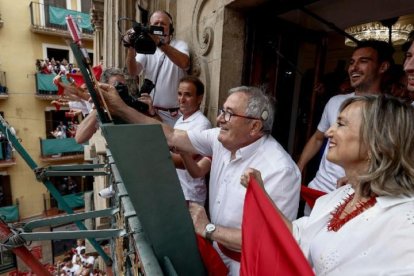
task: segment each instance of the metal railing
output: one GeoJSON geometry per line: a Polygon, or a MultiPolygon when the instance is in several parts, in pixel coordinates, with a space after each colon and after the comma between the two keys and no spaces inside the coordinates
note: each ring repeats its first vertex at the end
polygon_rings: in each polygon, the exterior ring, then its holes
{"type": "Polygon", "coordinates": [[[90,15],[85,13],[59,8],[51,5],[38,3],[36,2],[30,2],[31,24],[34,29],[47,31],[59,33],[63,32],[68,33],[67,27],[63,16],[70,14],[77,20],[83,34],[92,35],[93,33],[93,29],[90,22],[90,15]]]}
{"type": "MultiPolygon", "coordinates": [[[[107,149],[108,164],[110,168],[109,182],[116,194],[111,199],[111,206],[119,208],[121,216],[115,216],[113,222],[113,229],[121,225],[130,234],[124,238],[128,240],[123,242],[123,248],[122,252],[129,252],[129,255],[118,254],[120,251],[115,240],[111,240],[112,261],[114,261],[113,268],[115,273],[117,268],[121,268],[128,275],[164,275],[160,265],[155,255],[151,244],[147,236],[142,227],[141,223],[131,202],[130,196],[127,192],[120,174],[111,153],[107,149]],[[139,262],[139,266],[135,265],[139,262]]],[[[174,276],[174,273],[169,274],[174,276]]]]}
{"type": "Polygon", "coordinates": [[[83,154],[84,150],[83,145],[77,144],[74,138],[65,138],[57,139],[53,138],[55,139],[40,139],[41,155],[43,157],[50,156],[54,156],[59,157],[63,155],[83,154]]]}
{"type": "Polygon", "coordinates": [[[45,74],[37,73],[35,74],[36,88],[36,94],[39,95],[52,95],[57,96],[58,90],[57,86],[53,84],[53,80],[56,75],[52,74],[45,74]]]}

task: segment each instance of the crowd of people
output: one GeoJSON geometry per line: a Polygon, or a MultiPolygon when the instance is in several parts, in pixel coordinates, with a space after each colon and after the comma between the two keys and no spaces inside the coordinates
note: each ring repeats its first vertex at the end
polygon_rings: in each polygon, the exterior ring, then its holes
{"type": "Polygon", "coordinates": [[[106,275],[105,272],[97,268],[96,261],[94,254],[86,253],[85,240],[81,239],[78,239],[76,244],[77,246],[66,253],[56,264],[53,275],[60,276],[75,276],[82,275],[93,276],[97,276],[106,275]]]}
{"type": "Polygon", "coordinates": [[[79,124],[78,124],[77,120],[72,120],[74,121],[70,121],[66,124],[61,121],[59,123],[53,131],[51,131],[51,133],[56,139],[73,138],[76,136],[77,129],[79,124]]]}
{"type": "Polygon", "coordinates": [[[78,69],[74,67],[72,63],[69,63],[67,59],[63,58],[62,61],[56,60],[52,57],[50,60],[49,58],[43,59],[37,59],[36,62],[36,71],[42,74],[47,74],[64,75],[68,73],[74,73],[78,72],[78,69]]]}
{"type": "Polygon", "coordinates": [[[13,150],[10,142],[7,137],[4,133],[0,131],[0,142],[2,157],[2,159],[8,161],[12,159],[12,150],[13,150]]]}
{"type": "MultiPolygon", "coordinates": [[[[127,62],[128,73],[135,77],[142,72],[155,84],[153,89],[139,96],[138,100],[148,105],[146,112],[141,112],[128,105],[121,99],[115,86],[126,83],[124,74],[121,69],[109,68],[104,70],[99,88],[102,92],[109,112],[128,123],[149,124],[161,124],[175,165],[196,233],[210,241],[231,275],[239,275],[243,250],[242,221],[251,218],[243,216],[245,194],[254,180],[281,217],[317,275],[373,275],[384,274],[413,275],[414,271],[412,245],[414,241],[414,143],[414,110],[412,105],[414,92],[414,34],[403,48],[406,53],[403,74],[393,62],[393,48],[385,42],[371,40],[360,42],[351,56],[342,92],[330,98],[323,110],[317,129],[305,146],[297,164],[271,135],[275,112],[272,99],[258,88],[243,86],[232,88],[217,116],[217,127],[213,128],[200,109],[205,87],[198,78],[184,74],[189,65],[188,47],[185,42],[172,39],[173,23],[171,16],[163,11],[156,11],[150,17],[150,24],[162,26],[167,35],[163,37],[153,36],[157,49],[154,55],[140,54],[123,38],[128,47],[127,62]],[[297,219],[301,184],[326,193],[318,199],[313,207],[307,206],[305,216],[297,219]],[[307,164],[320,150],[324,150],[318,171],[311,183],[302,183],[301,174],[307,164]],[[204,177],[209,173],[208,190],[204,177]]],[[[96,111],[92,110],[79,126],[74,139],[80,143],[87,141],[99,127],[96,111]]],[[[66,93],[70,93],[71,87],[66,87],[66,93]]],[[[260,241],[260,233],[254,237],[260,241]]]]}

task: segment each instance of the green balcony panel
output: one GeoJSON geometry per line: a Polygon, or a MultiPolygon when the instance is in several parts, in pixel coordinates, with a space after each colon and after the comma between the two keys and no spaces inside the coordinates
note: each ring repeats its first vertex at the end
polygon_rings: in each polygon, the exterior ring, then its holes
{"type": "Polygon", "coordinates": [[[0,207],[0,216],[4,221],[8,223],[10,222],[14,222],[18,221],[19,217],[19,210],[17,205],[12,205],[10,206],[0,207]]]}
{"type": "Polygon", "coordinates": [[[65,25],[66,27],[66,22],[65,17],[68,15],[72,15],[72,16],[77,23],[80,28],[84,29],[93,30],[91,25],[90,16],[89,14],[83,13],[77,11],[64,9],[51,6],[49,6],[49,9],[50,23],[61,25],[65,25]]]}
{"type": "MultiPolygon", "coordinates": [[[[84,193],[75,193],[77,194],[72,194],[64,195],[63,197],[64,201],[68,204],[70,208],[74,209],[84,207],[85,203],[84,198],[84,193]]],[[[58,201],[58,209],[60,210],[64,210],[64,209],[58,201]]]]}
{"type": "MultiPolygon", "coordinates": [[[[53,80],[56,75],[54,74],[48,74],[36,73],[36,86],[38,94],[57,94],[58,89],[56,85],[53,82],[53,80]]],[[[62,81],[66,83],[69,83],[64,75],[63,77],[62,75],[62,81]]]]}
{"type": "Polygon", "coordinates": [[[61,139],[42,139],[40,140],[41,146],[41,152],[42,156],[45,156],[66,153],[80,153],[84,152],[84,148],[82,144],[77,144],[74,138],[65,138],[61,139]]]}

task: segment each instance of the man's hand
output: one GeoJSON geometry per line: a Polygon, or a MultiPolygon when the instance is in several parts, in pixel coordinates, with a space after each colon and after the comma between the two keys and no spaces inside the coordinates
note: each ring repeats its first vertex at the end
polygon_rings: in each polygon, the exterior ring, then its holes
{"type": "Polygon", "coordinates": [[[195,227],[195,232],[203,237],[205,237],[205,231],[206,225],[210,222],[208,218],[204,207],[196,203],[190,201],[189,205],[189,209],[191,217],[193,221],[194,229],[195,227]]]}
{"type": "Polygon", "coordinates": [[[147,93],[142,93],[138,100],[148,105],[148,114],[151,116],[157,115],[156,114],[155,110],[153,106],[153,102],[151,96],[147,93]]]}
{"type": "Polygon", "coordinates": [[[89,93],[86,87],[84,84],[79,87],[78,88],[74,82],[68,84],[62,81],[62,75],[58,75],[53,78],[53,83],[58,86],[58,89],[63,89],[63,93],[60,95],[66,100],[73,101],[88,100],[90,97],[89,93]]]}
{"type": "Polygon", "coordinates": [[[133,47],[133,45],[131,45],[131,39],[130,39],[131,37],[135,32],[133,28],[132,28],[128,30],[127,30],[123,36],[122,35],[122,40],[123,46],[128,48],[129,47],[133,47]]]}
{"type": "Polygon", "coordinates": [[[159,35],[149,34],[149,35],[153,41],[154,41],[155,45],[159,46],[161,41],[162,41],[162,44],[168,44],[169,40],[165,37],[159,35]]]}
{"type": "Polygon", "coordinates": [[[104,98],[110,113],[114,115],[118,115],[124,110],[128,107],[121,98],[118,93],[114,86],[107,84],[100,83],[99,86],[100,89],[104,98]]]}

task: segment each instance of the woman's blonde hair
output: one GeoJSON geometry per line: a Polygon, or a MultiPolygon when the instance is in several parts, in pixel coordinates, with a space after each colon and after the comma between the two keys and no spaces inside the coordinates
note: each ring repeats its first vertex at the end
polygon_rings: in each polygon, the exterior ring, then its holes
{"type": "Polygon", "coordinates": [[[402,195],[414,195],[414,108],[408,103],[394,97],[383,95],[378,96],[368,95],[348,99],[341,106],[340,111],[344,110],[346,107],[355,102],[364,102],[361,113],[362,119],[360,133],[361,143],[365,145],[368,151],[369,168],[366,174],[360,176],[360,190],[363,196],[370,196],[373,194],[380,196],[389,195],[395,196],[402,195]]]}

